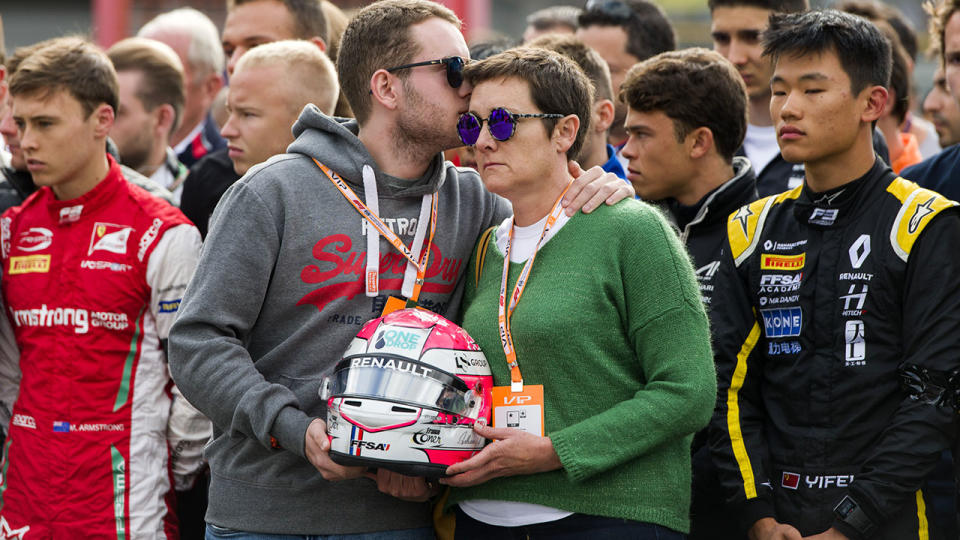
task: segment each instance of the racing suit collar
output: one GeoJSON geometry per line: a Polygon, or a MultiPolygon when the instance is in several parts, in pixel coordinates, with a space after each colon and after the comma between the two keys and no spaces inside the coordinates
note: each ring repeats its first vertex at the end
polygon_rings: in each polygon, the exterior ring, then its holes
{"type": "Polygon", "coordinates": [[[730,179],[705,195],[702,199],[693,205],[687,206],[681,204],[674,199],[667,199],[664,205],[681,230],[687,232],[692,227],[702,225],[710,225],[719,221],[725,222],[729,214],[734,211],[742,205],[747,193],[752,192],[752,201],[757,198],[756,175],[749,160],[745,157],[735,156],[732,163],[734,172],[734,176],[730,179]]]}
{"type": "Polygon", "coordinates": [[[107,153],[109,168],[106,176],[92,189],[80,197],[65,201],[57,200],[50,188],[44,187],[42,196],[46,198],[46,205],[51,216],[61,227],[78,221],[85,214],[92,212],[108,203],[119,182],[124,181],[119,165],[111,155],[107,153]]]}
{"type": "Polygon", "coordinates": [[[816,228],[828,228],[836,226],[841,226],[856,216],[866,208],[864,201],[876,192],[876,187],[880,179],[888,175],[892,175],[888,165],[878,157],[869,171],[864,175],[841,186],[822,192],[813,192],[805,182],[794,209],[794,215],[798,221],[816,228]]]}

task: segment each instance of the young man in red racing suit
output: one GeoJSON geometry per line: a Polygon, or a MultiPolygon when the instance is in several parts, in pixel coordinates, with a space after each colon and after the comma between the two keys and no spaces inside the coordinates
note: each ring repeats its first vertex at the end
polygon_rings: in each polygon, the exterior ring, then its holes
{"type": "Polygon", "coordinates": [[[106,56],[88,42],[70,39],[40,49],[24,61],[11,83],[14,111],[28,168],[40,189],[19,206],[6,211],[0,219],[0,256],[4,302],[20,351],[21,384],[6,443],[0,488],[0,534],[32,538],[94,537],[139,538],[177,537],[172,488],[188,486],[201,463],[200,447],[210,435],[209,423],[182,398],[170,382],[163,344],[197,260],[200,242],[198,230],[175,208],[125,180],[116,162],[104,152],[117,101],[117,78],[106,56]]]}

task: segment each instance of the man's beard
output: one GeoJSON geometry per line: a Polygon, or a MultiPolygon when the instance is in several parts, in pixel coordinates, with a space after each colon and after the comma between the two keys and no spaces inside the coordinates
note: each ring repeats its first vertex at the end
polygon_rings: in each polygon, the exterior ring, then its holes
{"type": "Polygon", "coordinates": [[[455,125],[448,125],[446,120],[436,106],[431,104],[411,85],[404,79],[403,84],[406,102],[398,120],[395,130],[394,139],[399,151],[416,155],[431,156],[448,149],[457,147],[462,145],[457,136],[455,125]]]}
{"type": "Polygon", "coordinates": [[[148,165],[147,161],[152,147],[152,142],[148,134],[140,133],[133,141],[129,141],[119,153],[122,164],[150,177],[150,175],[143,172],[144,167],[148,165]]]}

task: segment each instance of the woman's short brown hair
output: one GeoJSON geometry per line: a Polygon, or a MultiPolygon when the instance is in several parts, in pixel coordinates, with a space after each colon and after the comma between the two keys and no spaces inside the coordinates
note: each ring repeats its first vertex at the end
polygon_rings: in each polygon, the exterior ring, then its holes
{"type": "MultiPolygon", "coordinates": [[[[589,127],[593,100],[593,87],[581,68],[573,61],[556,52],[540,48],[522,47],[508,50],[480,61],[468,64],[464,70],[465,79],[473,85],[496,79],[514,77],[527,81],[533,103],[542,113],[567,115],[574,114],[580,119],[580,125],[574,143],[567,151],[567,157],[577,156],[589,127]]],[[[544,119],[543,122],[549,136],[556,124],[555,119],[544,119]]],[[[516,111],[527,113],[532,111],[516,111]]]]}
{"type": "Polygon", "coordinates": [[[662,53],[636,65],[628,72],[618,98],[632,109],[642,112],[662,112],[673,121],[677,141],[681,141],[693,130],[702,126],[711,129],[718,153],[730,163],[745,137],[747,118],[747,99],[745,86],[735,67],[719,53],[701,48],[693,48],[662,53]]]}

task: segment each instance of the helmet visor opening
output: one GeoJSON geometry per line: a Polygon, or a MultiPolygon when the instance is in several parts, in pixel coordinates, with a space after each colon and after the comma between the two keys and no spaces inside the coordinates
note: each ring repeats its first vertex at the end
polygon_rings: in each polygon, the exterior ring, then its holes
{"type": "Polygon", "coordinates": [[[462,380],[430,365],[399,357],[383,356],[355,356],[341,360],[331,378],[330,394],[339,397],[361,397],[388,400],[434,409],[453,414],[462,415],[469,411],[475,398],[462,380]]]}

